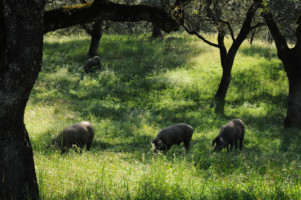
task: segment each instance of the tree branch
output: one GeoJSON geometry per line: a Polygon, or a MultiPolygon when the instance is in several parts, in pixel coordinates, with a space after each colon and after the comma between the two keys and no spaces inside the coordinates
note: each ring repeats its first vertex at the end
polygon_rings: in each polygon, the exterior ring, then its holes
{"type": "Polygon", "coordinates": [[[215,47],[219,48],[221,47],[217,44],[211,42],[205,39],[205,38],[195,31],[189,31],[189,30],[184,24],[182,25],[183,27],[186,31],[188,33],[192,35],[195,35],[204,42],[210,45],[215,47]]]}
{"type": "Polygon", "coordinates": [[[256,3],[252,4],[248,10],[247,14],[239,33],[236,38],[236,39],[231,46],[229,50],[229,52],[236,52],[244,40],[245,40],[252,29],[251,26],[254,16],[256,12],[259,7],[259,4],[255,2],[256,3]]]}
{"type": "Polygon", "coordinates": [[[277,24],[275,22],[271,13],[266,11],[267,12],[263,12],[262,15],[270,31],[275,42],[278,54],[279,58],[286,53],[289,49],[287,42],[285,38],[281,33],[279,29],[277,24]]]}
{"type": "Polygon", "coordinates": [[[253,30],[257,28],[260,27],[261,27],[265,25],[266,25],[266,23],[260,22],[256,24],[257,25],[251,26],[252,31],[253,30]]]}
{"type": "Polygon", "coordinates": [[[225,35],[224,31],[220,30],[219,29],[218,38],[218,43],[220,51],[219,50],[220,54],[220,57],[223,70],[225,70],[225,67],[229,65],[226,64],[227,60],[226,58],[228,54],[227,51],[227,50],[224,44],[224,39],[225,35]]]}
{"type": "Polygon", "coordinates": [[[81,24],[80,26],[90,35],[92,35],[92,29],[90,28],[85,24],[81,24]]]}
{"type": "Polygon", "coordinates": [[[82,24],[92,22],[98,20],[107,20],[121,22],[128,21],[132,22],[143,21],[147,21],[156,24],[163,30],[166,32],[177,31],[180,25],[176,20],[163,10],[159,8],[151,6],[143,5],[126,5],[114,3],[107,0],[95,0],[91,3],[82,4],[71,6],[66,6],[56,9],[44,12],[44,33],[62,28],[73,26],[78,24],[82,24]]]}
{"type": "Polygon", "coordinates": [[[218,19],[218,21],[227,25],[230,32],[231,37],[234,42],[235,40],[234,33],[232,28],[229,22],[225,21],[221,19],[218,19]]]}

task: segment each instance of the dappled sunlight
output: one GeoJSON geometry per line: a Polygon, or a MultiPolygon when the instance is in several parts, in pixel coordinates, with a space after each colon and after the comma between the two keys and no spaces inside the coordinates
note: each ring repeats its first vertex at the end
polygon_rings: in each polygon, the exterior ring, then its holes
{"type": "MultiPolygon", "coordinates": [[[[227,94],[224,115],[217,115],[214,110],[213,101],[222,73],[218,49],[208,46],[194,37],[184,34],[174,34],[159,40],[151,39],[143,35],[130,36],[114,35],[105,35],[100,42],[101,69],[89,74],[84,73],[83,64],[87,58],[89,38],[83,36],[79,37],[57,38],[53,36],[45,37],[44,48],[43,66],[30,97],[25,114],[25,122],[32,143],[40,190],[43,199],[189,199],[216,199],[251,198],[276,199],[280,197],[296,197],[301,191],[297,183],[300,182],[300,130],[286,130],[282,125],[286,110],[286,101],[288,90],[287,78],[282,66],[271,46],[257,41],[251,46],[245,42],[238,53],[233,67],[232,80],[227,94]],[[92,123],[95,130],[95,136],[90,151],[84,150],[82,154],[72,150],[61,156],[60,151],[47,148],[53,138],[67,126],[84,120],[92,123]],[[174,146],[165,154],[152,152],[151,142],[163,127],[182,122],[189,124],[194,128],[190,151],[186,152],[183,144],[174,146]],[[212,141],[219,133],[221,126],[235,118],[241,118],[246,126],[246,131],[243,150],[226,153],[225,150],[219,153],[213,152],[212,141]]],[[[211,36],[212,41],[216,41],[215,36],[211,36]]],[[[228,38],[226,44],[231,44],[228,38]]]]}

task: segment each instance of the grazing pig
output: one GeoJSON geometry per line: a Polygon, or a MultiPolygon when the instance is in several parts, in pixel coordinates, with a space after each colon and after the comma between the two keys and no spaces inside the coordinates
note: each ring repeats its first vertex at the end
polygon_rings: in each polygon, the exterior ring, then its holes
{"type": "Polygon", "coordinates": [[[233,119],[233,120],[226,124],[222,126],[222,127],[219,134],[212,142],[212,147],[216,144],[214,151],[219,151],[223,149],[223,148],[227,148],[227,152],[229,152],[229,144],[231,152],[234,144],[236,150],[238,146],[236,141],[240,140],[240,150],[242,150],[243,142],[245,131],[245,127],[243,122],[239,119],[233,119]]]}
{"type": "Polygon", "coordinates": [[[193,129],[190,125],[183,123],[179,123],[181,124],[177,124],[170,126],[166,127],[160,130],[157,136],[152,142],[153,143],[155,147],[155,151],[159,150],[163,150],[163,152],[165,152],[170,149],[172,145],[176,144],[179,145],[183,142],[187,151],[189,150],[189,146],[191,138],[193,134],[193,129]]]}
{"type": "Polygon", "coordinates": [[[98,66],[100,69],[101,65],[101,58],[99,56],[95,56],[91,58],[86,61],[84,68],[85,72],[88,73],[91,69],[93,66],[98,66]]]}
{"type": "Polygon", "coordinates": [[[94,137],[94,131],[92,125],[88,122],[84,121],[76,124],[74,124],[64,129],[56,138],[52,140],[52,145],[56,146],[60,148],[62,153],[66,152],[67,149],[72,147],[74,145],[79,146],[81,151],[84,146],[87,145],[87,150],[89,151],[91,145],[94,137]]]}

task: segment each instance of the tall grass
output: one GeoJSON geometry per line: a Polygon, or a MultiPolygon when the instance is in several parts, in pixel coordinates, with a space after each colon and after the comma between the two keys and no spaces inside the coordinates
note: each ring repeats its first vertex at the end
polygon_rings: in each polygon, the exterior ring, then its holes
{"type": "Polygon", "coordinates": [[[44,53],[42,70],[32,92],[26,109],[25,120],[33,147],[36,170],[42,199],[301,199],[300,131],[295,129],[283,129],[282,123],[286,110],[286,101],[288,90],[287,78],[273,46],[259,41],[252,45],[244,43],[237,56],[233,67],[232,80],[226,99],[225,115],[216,115],[212,106],[212,99],[217,89],[222,73],[217,49],[205,45],[197,39],[184,34],[175,34],[162,40],[153,40],[144,35],[134,36],[106,35],[101,39],[100,52],[102,59],[102,69],[86,75],[83,68],[89,44],[89,38],[83,36],[57,38],[53,36],[46,37],[44,43],[44,53]],[[50,142],[64,127],[82,120],[89,120],[94,126],[96,134],[90,152],[85,151],[81,154],[72,151],[62,156],[59,151],[47,148],[50,142]],[[182,146],[175,146],[165,155],[151,153],[150,142],[161,128],[178,122],[186,122],[195,128],[191,149],[187,154],[182,146]],[[245,147],[242,152],[212,152],[211,141],[218,133],[221,126],[233,118],[241,118],[246,125],[245,147]]]}

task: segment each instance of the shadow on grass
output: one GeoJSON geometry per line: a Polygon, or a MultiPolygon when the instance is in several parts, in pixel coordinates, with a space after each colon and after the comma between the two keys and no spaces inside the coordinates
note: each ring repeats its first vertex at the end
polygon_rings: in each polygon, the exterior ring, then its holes
{"type": "Polygon", "coordinates": [[[279,137],[281,140],[280,150],[284,152],[290,152],[288,151],[301,153],[301,149],[300,144],[301,138],[300,129],[294,129],[296,128],[287,129],[283,128],[278,132],[276,132],[275,137],[279,137]]]}
{"type": "Polygon", "coordinates": [[[101,151],[120,152],[133,152],[131,153],[138,152],[145,153],[150,151],[151,149],[151,145],[150,145],[153,138],[151,136],[143,135],[138,135],[140,136],[134,135],[136,136],[129,138],[131,139],[126,139],[113,142],[106,142],[100,139],[100,140],[93,141],[93,143],[91,147],[91,151],[101,151]]]}
{"type": "MultiPolygon", "coordinates": [[[[45,93],[45,89],[50,91],[53,96],[74,99],[82,87],[85,91],[90,91],[85,94],[85,98],[93,98],[102,99],[107,96],[115,96],[118,98],[124,98],[127,102],[133,96],[140,93],[143,89],[143,94],[152,90],[156,90],[160,87],[165,87],[164,83],[160,83],[153,87],[154,80],[147,78],[149,75],[161,73],[167,70],[173,70],[185,66],[186,61],[193,56],[190,52],[192,47],[188,45],[183,45],[187,42],[182,38],[174,38],[171,40],[153,40],[146,38],[134,38],[122,36],[111,36],[102,38],[100,51],[103,59],[102,63],[103,69],[95,74],[85,74],[82,69],[83,64],[87,58],[85,50],[89,44],[89,39],[82,39],[70,40],[63,42],[44,42],[44,53],[42,71],[45,74],[40,74],[38,82],[33,90],[33,102],[35,102],[34,97],[44,96],[40,100],[36,99],[37,102],[48,98],[41,93],[45,93]],[[94,80],[100,82],[96,87],[88,87],[83,88],[79,83],[84,79],[94,80]],[[68,73],[56,73],[63,69],[67,69],[68,73]],[[44,86],[40,89],[39,90],[39,86],[44,86]]],[[[199,48],[194,49],[199,53],[203,50],[199,48]]]]}
{"type": "Polygon", "coordinates": [[[244,47],[240,48],[240,53],[241,51],[244,55],[251,56],[258,56],[263,57],[269,60],[269,59],[276,58],[277,56],[277,51],[273,48],[260,46],[256,45],[253,45],[249,47],[244,47]]]}
{"type": "Polygon", "coordinates": [[[237,187],[237,184],[233,184],[223,187],[216,187],[210,184],[210,191],[207,191],[202,188],[195,188],[195,190],[191,192],[187,192],[184,187],[178,184],[171,184],[167,185],[163,183],[154,181],[156,180],[143,180],[138,186],[134,192],[129,191],[128,185],[117,185],[120,187],[115,187],[109,190],[106,185],[101,185],[97,184],[91,188],[76,188],[66,194],[52,196],[56,199],[74,200],[72,199],[84,199],[88,197],[93,197],[99,199],[129,199],[142,200],[146,199],[151,200],[160,199],[164,200],[183,199],[203,199],[208,200],[212,199],[221,200],[231,199],[235,200],[248,199],[293,199],[297,197],[297,191],[295,194],[287,193],[284,188],[280,186],[276,186],[273,190],[266,192],[261,191],[256,184],[253,183],[241,188],[237,187]],[[122,192],[116,190],[115,188],[122,190],[122,192]]]}

